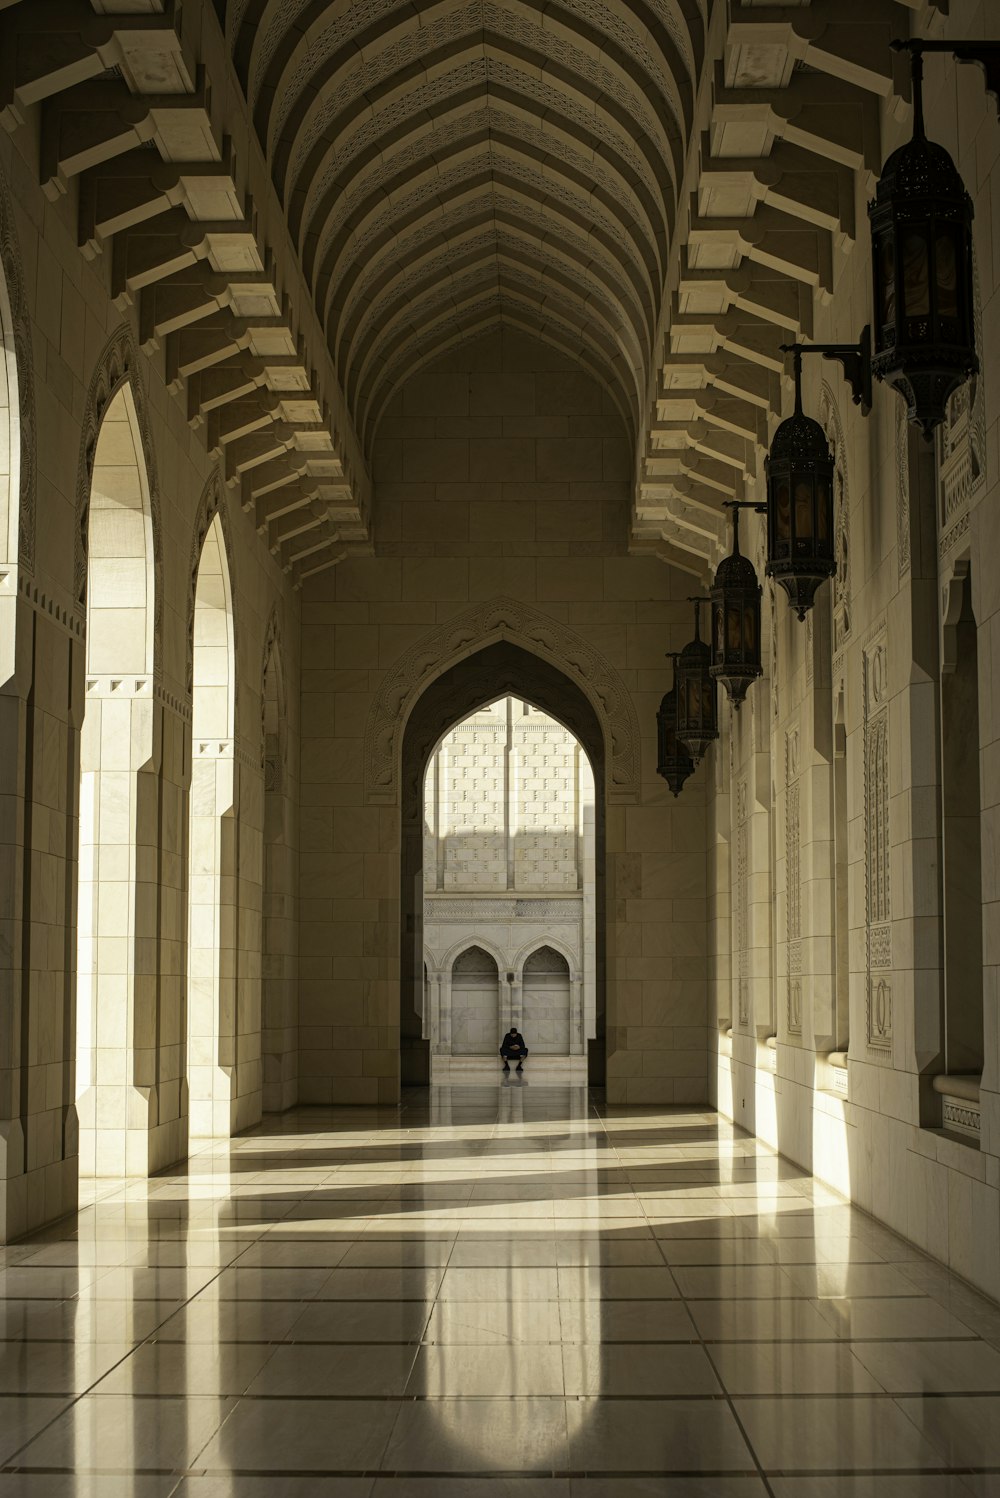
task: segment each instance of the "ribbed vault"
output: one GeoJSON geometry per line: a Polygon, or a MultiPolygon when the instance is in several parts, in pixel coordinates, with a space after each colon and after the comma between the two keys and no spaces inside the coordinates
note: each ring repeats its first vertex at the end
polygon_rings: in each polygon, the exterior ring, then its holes
{"type": "Polygon", "coordinates": [[[704,0],[512,0],[407,0],[219,0],[236,67],[360,436],[367,446],[392,391],[438,354],[500,322],[526,329],[571,355],[608,389],[634,432],[647,393],[655,331],[704,46],[704,0]]]}

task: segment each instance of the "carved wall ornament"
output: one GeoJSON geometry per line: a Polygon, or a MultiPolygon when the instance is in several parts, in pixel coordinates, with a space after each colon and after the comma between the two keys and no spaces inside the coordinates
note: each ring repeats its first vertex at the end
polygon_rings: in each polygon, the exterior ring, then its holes
{"type": "Polygon", "coordinates": [[[820,407],[820,418],[834,455],[834,510],[836,573],[833,580],[833,647],[835,652],[841,650],[851,631],[851,557],[850,534],[850,497],[847,460],[847,447],[838,404],[832,388],[824,381],[821,388],[820,407]]]}
{"type": "Polygon", "coordinates": [[[787,984],[787,1025],[790,1035],[802,1035],[801,978],[801,869],[800,788],[797,778],[787,786],[785,824],[786,846],[786,911],[788,979],[787,984]]]}
{"type": "Polygon", "coordinates": [[[895,448],[897,479],[896,502],[897,534],[897,557],[898,575],[901,580],[910,570],[910,507],[909,484],[909,430],[905,406],[896,402],[896,423],[895,448]]]}
{"type": "Polygon", "coordinates": [[[37,438],[31,334],[31,322],[25,298],[21,267],[23,262],[15,225],[12,201],[4,178],[0,175],[0,263],[5,283],[18,387],[7,392],[16,401],[11,410],[11,432],[18,431],[18,494],[10,494],[10,502],[18,504],[18,565],[30,572],[34,571],[36,535],[36,460],[37,438]]]}
{"type": "Polygon", "coordinates": [[[161,651],[164,599],[162,557],[162,529],[157,474],[148,407],[137,348],[130,326],[125,322],[114,331],[96,361],[84,409],[77,483],[74,587],[76,606],[83,615],[86,611],[88,562],[88,524],[93,473],[102,422],[113,398],[124,385],[129,384],[137,421],[149,498],[153,553],[154,593],[154,677],[159,678],[162,672],[161,651]]]}
{"type": "Polygon", "coordinates": [[[365,755],[366,798],[370,802],[394,804],[399,800],[400,759],[403,730],[413,707],[429,683],[453,665],[489,645],[505,640],[545,660],[581,689],[601,721],[607,752],[610,792],[623,799],[638,794],[640,735],[634,705],[617,673],[594,648],[563,625],[519,601],[501,598],[470,608],[423,637],[388,673],[373,703],[366,726],[365,755]]]}
{"type": "MultiPolygon", "coordinates": [[[[939,553],[943,560],[969,530],[970,511],[986,480],[986,413],[984,364],[977,375],[955,392],[948,403],[945,420],[938,431],[937,444],[938,467],[939,553]]],[[[974,316],[977,347],[982,347],[982,314],[978,272],[974,258],[974,316]]]]}
{"type": "Polygon", "coordinates": [[[193,691],[195,607],[196,601],[198,575],[204,544],[213,521],[218,515],[223,537],[224,560],[228,573],[231,603],[231,624],[233,635],[233,668],[235,673],[237,655],[235,552],[232,539],[231,525],[225,493],[226,486],[217,468],[207,481],[200,498],[194,526],[190,556],[188,599],[186,685],[189,696],[193,691]]]}
{"type": "Polygon", "coordinates": [[[737,789],[736,886],[736,944],[739,1024],[745,1027],[750,1023],[749,985],[749,807],[748,784],[745,778],[739,781],[737,789]]]}
{"type": "Polygon", "coordinates": [[[863,653],[865,862],[865,895],[867,971],[866,992],[867,1043],[870,1051],[890,1056],[892,1043],[891,847],[890,843],[889,714],[885,621],[870,634],[863,653]]]}

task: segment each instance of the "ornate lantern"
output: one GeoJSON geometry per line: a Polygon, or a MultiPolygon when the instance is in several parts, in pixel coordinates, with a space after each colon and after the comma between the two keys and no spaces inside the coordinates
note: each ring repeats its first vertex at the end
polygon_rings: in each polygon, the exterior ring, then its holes
{"type": "Polygon", "coordinates": [[[695,608],[695,634],[678,656],[675,668],[675,687],[677,695],[677,737],[690,754],[695,764],[699,762],[709,744],[719,738],[717,690],[711,671],[712,657],[711,646],[700,639],[700,598],[692,598],[695,608]]]}
{"type": "Polygon", "coordinates": [[[712,623],[712,653],[711,676],[723,683],[735,710],[739,709],[751,683],[762,674],[760,647],[761,590],[753,563],[739,552],[739,524],[740,502],[728,502],[733,512],[733,552],[720,563],[710,592],[712,623]]]}
{"type": "Polygon", "coordinates": [[[833,527],[834,460],[821,424],[803,413],[801,397],[801,347],[794,346],[795,405],[793,413],[777,427],[766,464],[768,553],[765,571],[784,587],[800,621],[804,618],[822,581],[833,576],[836,570],[833,527]]]}
{"type": "Polygon", "coordinates": [[[914,118],[912,139],[889,156],[868,209],[871,225],[874,279],[874,336],[873,373],[893,387],[906,399],[908,419],[918,424],[928,438],[945,416],[948,399],[979,367],[975,346],[972,247],[973,204],[948,151],[925,136],[922,102],[923,42],[892,43],[897,50],[909,49],[911,58],[914,118]]]}
{"type": "MultiPolygon", "coordinates": [[[[679,796],[682,787],[695,769],[694,761],[676,735],[677,707],[676,685],[664,695],[656,715],[657,727],[657,773],[664,778],[675,797],[679,796]]],[[[676,674],[676,654],[673,656],[676,674]]]]}

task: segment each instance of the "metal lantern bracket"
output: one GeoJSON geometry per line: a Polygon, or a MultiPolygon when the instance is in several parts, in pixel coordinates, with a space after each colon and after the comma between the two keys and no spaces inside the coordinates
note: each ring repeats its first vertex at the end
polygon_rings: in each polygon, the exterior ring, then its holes
{"type": "Polygon", "coordinates": [[[791,343],[779,345],[783,352],[791,352],[795,357],[795,374],[798,406],[801,375],[801,358],[803,354],[818,354],[827,359],[835,359],[841,363],[845,377],[851,387],[853,402],[859,406],[864,417],[869,415],[872,408],[872,339],[870,325],[866,325],[857,344],[807,344],[791,343]]]}
{"type": "Polygon", "coordinates": [[[722,502],[723,508],[734,510],[751,510],[758,514],[767,514],[767,505],[756,501],[736,500],[726,500],[722,502]]]}
{"type": "Polygon", "coordinates": [[[986,91],[993,96],[995,108],[1000,119],[1000,42],[972,39],[935,41],[920,38],[895,39],[889,44],[895,52],[908,51],[915,63],[926,53],[951,53],[959,63],[978,63],[983,69],[986,91]]]}

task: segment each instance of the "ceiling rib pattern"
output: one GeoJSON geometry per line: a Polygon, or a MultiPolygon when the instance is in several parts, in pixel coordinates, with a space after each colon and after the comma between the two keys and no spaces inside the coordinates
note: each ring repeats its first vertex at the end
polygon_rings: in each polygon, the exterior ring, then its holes
{"type": "Polygon", "coordinates": [[[701,0],[438,0],[355,0],[229,0],[225,13],[227,38],[359,437],[367,448],[393,390],[438,354],[501,323],[526,330],[571,356],[601,381],[636,434],[648,401],[655,334],[692,125],[696,80],[704,57],[705,27],[701,0]]]}

